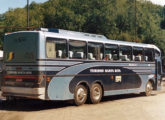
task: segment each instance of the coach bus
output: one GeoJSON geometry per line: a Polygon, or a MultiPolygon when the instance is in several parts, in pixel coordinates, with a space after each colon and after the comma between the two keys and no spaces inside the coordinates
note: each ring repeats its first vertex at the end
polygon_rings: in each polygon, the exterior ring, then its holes
{"type": "Polygon", "coordinates": [[[137,93],[142,93],[147,96],[151,95],[152,90],[159,90],[161,85],[161,71],[162,73],[161,51],[154,45],[113,40],[108,40],[105,36],[101,35],[70,31],[58,29],[51,29],[42,28],[32,31],[25,31],[10,33],[5,35],[4,46],[4,60],[5,68],[2,85],[2,94],[8,99],[20,97],[47,100],[73,100],[76,105],[82,105],[88,100],[94,104],[99,103],[104,96],[137,93]]]}

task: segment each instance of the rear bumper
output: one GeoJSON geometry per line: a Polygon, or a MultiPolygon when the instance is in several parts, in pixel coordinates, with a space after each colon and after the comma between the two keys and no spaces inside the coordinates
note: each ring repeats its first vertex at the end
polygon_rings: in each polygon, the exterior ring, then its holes
{"type": "Polygon", "coordinates": [[[44,100],[45,98],[45,88],[30,88],[16,87],[5,87],[7,86],[1,88],[2,90],[2,95],[6,97],[9,96],[26,97],[27,98],[42,99],[44,100]]]}

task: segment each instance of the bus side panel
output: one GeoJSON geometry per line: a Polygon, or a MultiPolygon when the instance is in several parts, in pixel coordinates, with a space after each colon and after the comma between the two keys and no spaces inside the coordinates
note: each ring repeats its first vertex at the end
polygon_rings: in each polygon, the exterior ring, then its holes
{"type": "Polygon", "coordinates": [[[92,67],[81,72],[76,76],[74,78],[71,82],[70,85],[70,92],[73,93],[74,93],[74,89],[76,85],[83,81],[89,84],[90,87],[92,83],[97,81],[98,82],[102,83],[104,90],[105,91],[116,90],[127,89],[140,88],[142,81],[138,74],[134,72],[131,70],[121,67],[110,67],[104,66],[106,67],[101,66],[103,67],[92,67]]]}
{"type": "Polygon", "coordinates": [[[73,93],[74,89],[78,83],[83,81],[87,81],[90,87],[91,83],[95,80],[98,80],[98,78],[102,81],[105,87],[105,91],[110,91],[125,90],[134,89],[138,89],[138,91],[144,91],[146,81],[147,83],[149,76],[153,75],[152,71],[155,69],[154,65],[150,65],[146,64],[147,65],[141,65],[141,64],[137,67],[133,67],[131,66],[127,63],[117,63],[116,65],[106,62],[93,62],[91,63],[87,63],[75,65],[66,68],[57,73],[51,80],[48,85],[47,91],[48,97],[51,100],[64,100],[73,99],[74,97],[73,93]],[[115,72],[111,73],[102,77],[98,74],[100,74],[104,75],[106,73],[99,73],[101,72],[105,72],[105,70],[110,71],[108,72],[115,71],[116,69],[116,74],[115,72]],[[121,77],[121,73],[126,74],[130,73],[135,75],[122,75],[121,77]],[[134,68],[134,69],[138,68],[137,70],[130,70],[134,68]],[[138,73],[139,69],[142,73],[138,73]],[[92,75],[96,73],[96,76],[92,75]],[[93,72],[95,73],[89,73],[91,72],[89,71],[93,72]],[[118,66],[119,67],[114,67],[114,66],[118,66]],[[142,74],[142,77],[141,75],[137,74],[142,74]],[[143,69],[140,68],[141,66],[143,69]],[[130,67],[129,68],[129,69],[126,68],[130,67]],[[81,73],[85,72],[84,73],[84,74],[81,73]],[[117,82],[112,82],[115,81],[117,82]]]}
{"type": "Polygon", "coordinates": [[[46,71],[46,73],[45,71],[47,78],[51,79],[48,81],[46,81],[46,99],[49,100],[62,100],[73,99],[73,95],[71,94],[70,93],[68,87],[69,89],[69,84],[71,80],[69,79],[73,79],[74,75],[70,76],[71,74],[65,70],[68,70],[66,69],[77,64],[81,64],[83,62],[79,62],[75,61],[76,62],[70,61],[57,61],[47,60],[46,63],[46,69],[45,67],[46,71]]]}

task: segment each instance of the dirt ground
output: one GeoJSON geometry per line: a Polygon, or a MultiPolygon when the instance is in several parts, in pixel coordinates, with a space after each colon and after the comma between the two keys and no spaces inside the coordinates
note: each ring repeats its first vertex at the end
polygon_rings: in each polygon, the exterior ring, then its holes
{"type": "Polygon", "coordinates": [[[103,99],[103,101],[99,104],[91,105],[93,104],[86,104],[82,106],[76,107],[78,106],[75,106],[69,102],[52,102],[48,101],[30,100],[20,100],[16,102],[12,102],[0,101],[0,120],[165,120],[165,92],[163,91],[162,91],[149,97],[147,97],[140,95],[124,95],[107,97],[103,99]]]}

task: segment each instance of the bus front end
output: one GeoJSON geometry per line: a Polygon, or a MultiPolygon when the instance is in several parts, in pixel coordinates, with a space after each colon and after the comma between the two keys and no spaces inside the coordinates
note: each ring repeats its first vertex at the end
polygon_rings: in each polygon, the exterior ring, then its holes
{"type": "Polygon", "coordinates": [[[4,48],[4,59],[5,69],[3,74],[2,89],[2,94],[4,97],[11,98],[24,97],[24,98],[45,99],[45,79],[44,74],[42,71],[38,71],[40,70],[39,65],[39,61],[37,61],[37,60],[39,56],[39,39],[40,35],[39,32],[15,32],[17,33],[13,33],[5,35],[4,48]]]}

